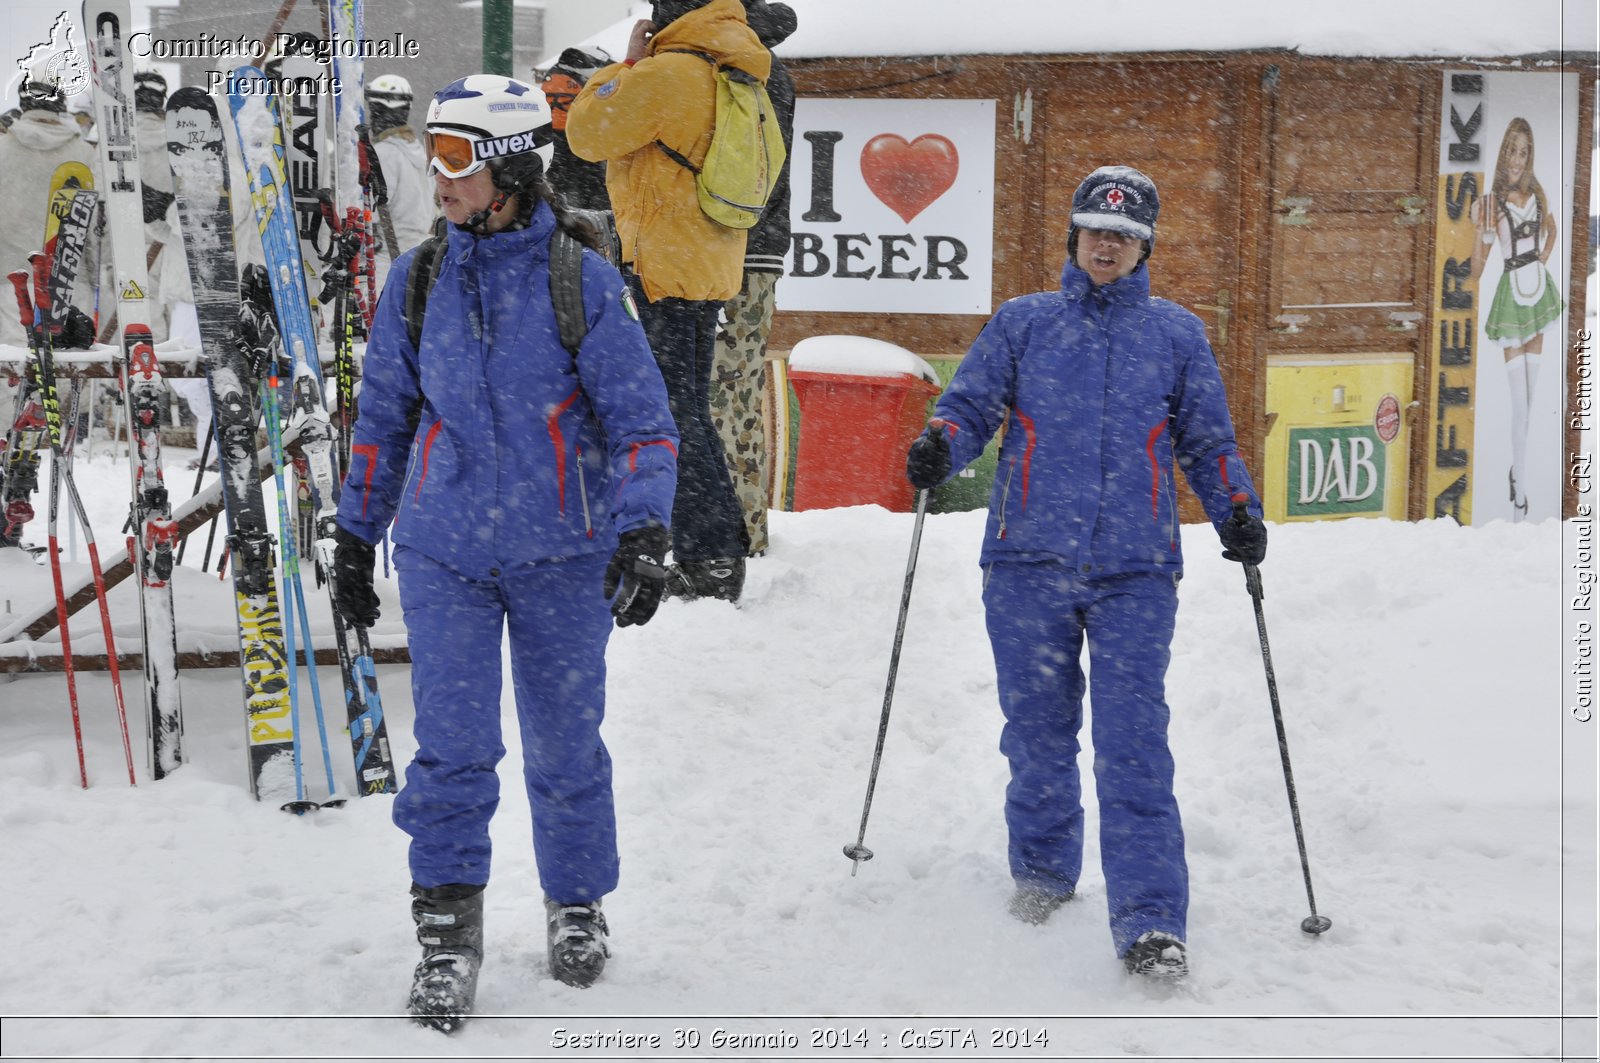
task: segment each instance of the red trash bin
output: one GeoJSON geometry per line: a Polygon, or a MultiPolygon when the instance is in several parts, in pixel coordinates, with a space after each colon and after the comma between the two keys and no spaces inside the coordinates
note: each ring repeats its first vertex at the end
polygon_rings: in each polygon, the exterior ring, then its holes
{"type": "Polygon", "coordinates": [[[891,343],[860,337],[828,336],[808,338],[795,345],[789,359],[789,375],[800,409],[800,430],[794,490],[794,510],[872,504],[907,513],[914,508],[914,490],[905,475],[905,451],[927,423],[927,402],[941,392],[935,372],[922,358],[891,343]]]}

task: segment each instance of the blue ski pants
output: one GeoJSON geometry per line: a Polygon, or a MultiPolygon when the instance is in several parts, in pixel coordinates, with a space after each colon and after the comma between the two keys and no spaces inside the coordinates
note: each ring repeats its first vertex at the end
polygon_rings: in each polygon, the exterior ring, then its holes
{"type": "Polygon", "coordinates": [[[409,861],[413,881],[422,887],[488,883],[491,855],[489,824],[500,799],[496,767],[506,751],[502,741],[502,631],[508,635],[511,673],[539,878],[546,894],[561,903],[593,902],[613,890],[619,878],[611,760],[599,733],[605,710],[605,650],[613,624],[602,589],[606,555],[517,566],[488,581],[469,579],[414,550],[399,548],[394,554],[411,658],[417,749],[394,805],[394,820],[411,838],[409,861]]]}
{"type": "Polygon", "coordinates": [[[671,413],[680,436],[677,460],[678,479],[671,520],[672,552],[679,563],[746,556],[748,537],[726,452],[711,413],[711,383],[719,316],[723,303],[666,298],[650,303],[637,276],[629,273],[629,281],[652,352],[663,377],[671,413]]]}
{"type": "Polygon", "coordinates": [[[1100,824],[1100,847],[1114,948],[1119,956],[1143,933],[1154,929],[1185,937],[1188,889],[1183,833],[1173,789],[1174,766],[1167,739],[1169,711],[1163,690],[1177,610],[1177,587],[1171,573],[1140,573],[1088,580],[1058,562],[993,562],[983,596],[1005,723],[1000,744],[1012,772],[1005,803],[1011,873],[1018,884],[1060,893],[1077,887],[1082,864],[1085,819],[1077,761],[1085,692],[1092,685],[1091,733],[1100,824]],[[1091,674],[1087,684],[1080,656],[1087,639],[1091,674]]]}

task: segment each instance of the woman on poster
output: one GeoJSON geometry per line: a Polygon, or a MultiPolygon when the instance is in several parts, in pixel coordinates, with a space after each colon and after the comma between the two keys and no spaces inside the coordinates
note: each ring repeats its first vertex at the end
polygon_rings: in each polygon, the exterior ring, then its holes
{"type": "Polygon", "coordinates": [[[1529,509],[1527,493],[1527,438],[1535,387],[1542,360],[1543,330],[1563,316],[1564,300],[1545,264],[1555,248],[1557,225],[1543,189],[1534,172],[1534,139],[1530,123],[1520,116],[1509,122],[1499,151],[1490,192],[1473,203],[1472,217],[1479,233],[1472,260],[1472,279],[1479,278],[1496,243],[1504,268],[1482,324],[1485,335],[1503,348],[1509,395],[1512,460],[1508,477],[1513,522],[1526,519],[1529,509]]]}

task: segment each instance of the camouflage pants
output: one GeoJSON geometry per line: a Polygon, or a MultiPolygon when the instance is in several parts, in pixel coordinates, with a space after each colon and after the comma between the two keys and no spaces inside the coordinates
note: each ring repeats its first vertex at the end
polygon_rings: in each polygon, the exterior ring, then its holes
{"type": "Polygon", "coordinates": [[[746,271],[740,293],[726,303],[716,343],[710,394],[712,419],[725,450],[734,485],[747,528],[751,556],[765,550],[768,543],[767,509],[771,475],[766,439],[766,349],[775,303],[775,289],[780,273],[746,271]]]}

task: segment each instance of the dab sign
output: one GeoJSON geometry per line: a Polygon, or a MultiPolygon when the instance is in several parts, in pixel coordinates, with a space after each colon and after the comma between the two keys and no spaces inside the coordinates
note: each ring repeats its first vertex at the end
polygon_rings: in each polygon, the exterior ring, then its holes
{"type": "Polygon", "coordinates": [[[1367,425],[1291,429],[1289,439],[1287,516],[1292,517],[1333,517],[1383,515],[1386,478],[1386,449],[1375,427],[1367,425]]]}

